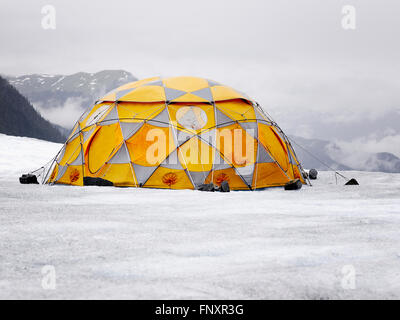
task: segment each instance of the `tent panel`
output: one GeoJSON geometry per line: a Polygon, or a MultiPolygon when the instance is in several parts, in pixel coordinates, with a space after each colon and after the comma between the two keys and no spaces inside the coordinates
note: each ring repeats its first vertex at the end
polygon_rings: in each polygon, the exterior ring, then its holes
{"type": "Polygon", "coordinates": [[[101,128],[96,125],[93,125],[81,130],[83,131],[80,132],[82,133],[82,142],[84,146],[84,149],[87,145],[87,143],[89,140],[93,135],[97,129],[99,129],[101,128]]]}
{"type": "Polygon", "coordinates": [[[181,146],[179,147],[178,156],[179,160],[183,167],[190,171],[200,172],[201,171],[209,171],[212,169],[213,157],[213,148],[208,145],[204,143],[196,137],[192,138],[181,146]]]}
{"type": "Polygon", "coordinates": [[[51,173],[48,178],[47,182],[45,183],[53,183],[57,181],[57,179],[61,178],[65,172],[65,171],[67,167],[65,166],[61,166],[56,163],[55,163],[51,173]]]}
{"type": "Polygon", "coordinates": [[[119,100],[127,102],[156,102],[165,101],[166,97],[165,96],[164,88],[160,86],[154,86],[148,85],[150,86],[142,86],[138,87],[125,95],[119,99],[119,100]]]}
{"type": "Polygon", "coordinates": [[[145,103],[123,102],[119,102],[117,107],[120,121],[134,121],[132,120],[141,121],[144,119],[149,119],[153,118],[159,114],[163,109],[165,107],[164,103],[157,102],[153,103],[145,103]]]}
{"type": "Polygon", "coordinates": [[[128,140],[131,137],[140,129],[143,124],[143,122],[121,122],[119,123],[122,131],[122,133],[124,140],[128,140]]]}
{"type": "Polygon", "coordinates": [[[225,157],[229,163],[232,163],[235,167],[240,166],[246,166],[254,163],[256,159],[257,151],[257,141],[244,130],[239,124],[235,123],[235,124],[220,128],[217,129],[217,148],[221,153],[225,157]]]}
{"type": "Polygon", "coordinates": [[[118,122],[119,118],[118,117],[117,107],[114,105],[115,106],[110,107],[106,115],[101,119],[102,120],[97,122],[98,125],[103,125],[101,126],[113,124],[118,122]]]}
{"type": "Polygon", "coordinates": [[[59,162],[59,164],[64,165],[65,165],[74,161],[78,156],[81,150],[81,141],[80,136],[77,136],[77,137],[68,143],[66,144],[64,153],[62,157],[59,162]]]}
{"type": "Polygon", "coordinates": [[[175,169],[179,169],[183,170],[183,166],[182,166],[180,161],[178,157],[178,153],[179,149],[175,149],[162,163],[161,166],[167,168],[175,169]]]}
{"type": "Polygon", "coordinates": [[[117,152],[118,148],[123,142],[122,132],[118,123],[105,126],[101,126],[99,130],[94,135],[91,139],[87,147],[85,154],[85,162],[87,165],[89,172],[94,173],[101,169],[104,164],[111,159],[113,155],[117,152]]]}
{"type": "Polygon", "coordinates": [[[190,176],[191,180],[197,188],[199,185],[204,184],[204,182],[207,177],[209,173],[209,171],[197,172],[191,171],[187,171],[188,175],[190,176]]]}
{"type": "Polygon", "coordinates": [[[203,98],[193,94],[189,93],[185,93],[185,94],[178,97],[170,101],[173,102],[208,102],[210,101],[203,98]]]}
{"type": "Polygon", "coordinates": [[[254,107],[250,104],[242,100],[236,99],[237,100],[222,101],[216,102],[216,106],[223,112],[229,116],[231,118],[235,120],[242,121],[244,120],[249,121],[255,121],[256,117],[254,109],[254,107]]]}
{"type": "Polygon", "coordinates": [[[212,93],[209,87],[195,91],[192,92],[192,95],[195,95],[205,100],[206,101],[212,102],[213,100],[212,93]]]}
{"type": "Polygon", "coordinates": [[[244,96],[233,89],[229,87],[220,85],[222,86],[215,86],[211,87],[211,91],[213,96],[214,101],[224,100],[239,99],[245,99],[245,97],[244,96]]]}
{"type": "Polygon", "coordinates": [[[136,178],[136,180],[139,186],[142,186],[149,178],[157,168],[156,166],[143,166],[136,164],[132,163],[133,171],[134,169],[134,174],[136,178]]]}
{"type": "Polygon", "coordinates": [[[113,182],[114,186],[136,186],[136,182],[134,178],[133,170],[130,164],[108,164],[104,174],[100,177],[103,179],[113,182]]]}
{"type": "Polygon", "coordinates": [[[253,164],[247,166],[241,167],[236,167],[235,169],[238,175],[245,181],[247,185],[251,187],[252,186],[253,176],[255,166],[254,162],[253,164]]]}
{"type": "Polygon", "coordinates": [[[83,185],[83,181],[82,166],[72,166],[72,165],[67,167],[63,175],[55,182],[58,184],[68,184],[72,185],[81,186],[83,185]]]}
{"type": "Polygon", "coordinates": [[[194,189],[193,185],[189,178],[184,170],[178,170],[169,168],[159,167],[151,176],[148,180],[144,185],[144,187],[158,188],[177,189],[194,189]]]}
{"type": "Polygon", "coordinates": [[[275,186],[281,186],[292,180],[286,176],[279,167],[276,163],[260,163],[256,165],[254,173],[253,181],[253,185],[257,188],[261,188],[275,186]]]}
{"type": "Polygon", "coordinates": [[[129,154],[126,147],[124,143],[122,143],[119,147],[115,147],[119,150],[116,152],[115,152],[111,159],[108,162],[108,163],[113,164],[129,164],[130,162],[129,154]]]}
{"type": "Polygon", "coordinates": [[[232,124],[234,121],[236,121],[229,117],[217,108],[216,109],[215,113],[216,115],[216,127],[221,128],[219,127],[224,127],[232,124]]]}
{"type": "Polygon", "coordinates": [[[77,135],[80,129],[79,123],[76,123],[73,128],[67,139],[68,142],[70,140],[76,137],[74,136],[77,135]]]}
{"type": "Polygon", "coordinates": [[[229,168],[227,169],[219,170],[215,170],[209,173],[208,177],[206,178],[205,183],[210,183],[212,182],[216,185],[220,186],[221,184],[224,180],[228,181],[229,185],[232,190],[249,190],[249,189],[237,173],[233,168],[229,168]]]}
{"type": "Polygon", "coordinates": [[[289,160],[288,156],[285,142],[281,140],[277,134],[272,127],[261,123],[258,123],[259,129],[258,136],[259,140],[263,145],[269,152],[273,158],[277,161],[284,171],[287,171],[289,167],[289,160]]]}
{"type": "Polygon", "coordinates": [[[156,127],[146,123],[129,139],[125,141],[130,155],[131,162],[144,166],[157,166],[175,149],[175,145],[172,132],[170,128],[166,128],[156,127]]]}
{"type": "Polygon", "coordinates": [[[101,104],[96,104],[84,120],[80,122],[80,125],[82,129],[89,126],[93,125],[98,122],[102,120],[106,115],[110,109],[113,105],[112,103],[99,103],[101,104]]]}
{"type": "Polygon", "coordinates": [[[197,91],[205,88],[208,87],[208,81],[204,79],[195,77],[169,77],[171,78],[163,79],[163,82],[165,86],[166,87],[178,90],[189,92],[197,91]]]}
{"type": "Polygon", "coordinates": [[[193,134],[197,134],[203,131],[215,126],[214,113],[214,109],[212,105],[201,103],[175,103],[169,105],[168,109],[171,121],[171,123],[175,126],[193,134]]]}

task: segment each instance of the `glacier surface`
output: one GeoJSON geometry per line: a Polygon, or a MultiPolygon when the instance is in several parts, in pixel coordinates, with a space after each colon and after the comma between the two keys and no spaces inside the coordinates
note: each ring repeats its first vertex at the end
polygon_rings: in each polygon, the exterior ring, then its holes
{"type": "Polygon", "coordinates": [[[304,186],[300,191],[284,191],[281,187],[252,192],[211,193],[187,190],[175,191],[151,189],[30,185],[20,185],[17,178],[20,174],[41,166],[53,157],[62,145],[28,138],[0,135],[0,299],[34,299],[252,299],[400,299],[400,174],[377,173],[352,171],[343,173],[360,181],[360,186],[343,186],[343,180],[335,181],[334,172],[321,172],[312,187],[304,186]],[[56,286],[53,291],[42,286],[45,275],[41,272],[46,265],[54,266],[56,286]]]}

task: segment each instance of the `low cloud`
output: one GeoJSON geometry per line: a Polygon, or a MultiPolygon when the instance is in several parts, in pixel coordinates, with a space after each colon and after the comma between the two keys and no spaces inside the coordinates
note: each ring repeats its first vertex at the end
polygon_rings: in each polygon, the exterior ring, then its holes
{"type": "Polygon", "coordinates": [[[400,160],[395,157],[400,158],[400,135],[388,135],[382,138],[377,138],[375,134],[368,137],[361,138],[350,141],[336,141],[327,146],[327,151],[330,157],[336,161],[355,169],[373,171],[399,172],[400,160]],[[386,153],[384,154],[377,154],[379,153],[386,153]]]}
{"type": "Polygon", "coordinates": [[[41,114],[43,118],[53,123],[68,129],[71,129],[77,120],[84,111],[81,105],[84,103],[85,99],[77,97],[73,97],[67,99],[63,105],[57,106],[50,108],[44,108],[41,103],[33,103],[34,108],[41,114]]]}
{"type": "Polygon", "coordinates": [[[334,141],[344,151],[350,154],[351,153],[355,154],[360,153],[369,153],[388,152],[392,153],[398,157],[400,157],[400,134],[395,135],[388,135],[382,138],[378,138],[374,135],[370,135],[370,136],[352,140],[353,141],[334,141]]]}

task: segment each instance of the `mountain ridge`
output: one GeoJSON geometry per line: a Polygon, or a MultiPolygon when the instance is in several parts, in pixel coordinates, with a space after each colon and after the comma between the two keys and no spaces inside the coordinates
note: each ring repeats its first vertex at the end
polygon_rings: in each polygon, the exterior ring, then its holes
{"type": "Polygon", "coordinates": [[[325,170],[330,169],[342,171],[351,170],[369,171],[374,172],[400,173],[400,158],[391,153],[387,152],[366,153],[356,152],[350,157],[340,146],[333,142],[324,140],[304,138],[299,136],[289,135],[289,138],[299,160],[305,168],[309,169],[314,168],[320,170],[325,170]]]}
{"type": "Polygon", "coordinates": [[[27,98],[23,96],[20,92],[5,79],[0,76],[0,108],[2,116],[0,118],[0,133],[16,136],[23,136],[41,139],[54,142],[64,142],[64,137],[55,126],[41,116],[30,103],[27,98]]]}
{"type": "Polygon", "coordinates": [[[37,111],[45,118],[53,123],[68,129],[70,129],[77,118],[100,97],[112,90],[126,83],[138,80],[132,74],[124,70],[103,70],[95,73],[79,72],[70,75],[32,74],[17,76],[6,76],[6,79],[23,95],[29,100],[37,111]]]}

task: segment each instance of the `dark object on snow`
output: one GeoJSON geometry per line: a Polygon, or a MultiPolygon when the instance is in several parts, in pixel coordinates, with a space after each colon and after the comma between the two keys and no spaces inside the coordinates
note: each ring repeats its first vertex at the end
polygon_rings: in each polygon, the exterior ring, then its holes
{"type": "Polygon", "coordinates": [[[305,171],[302,172],[303,178],[304,179],[306,179],[304,180],[308,179],[309,176],[307,172],[305,171]]]}
{"type": "Polygon", "coordinates": [[[308,174],[309,178],[309,179],[313,180],[316,180],[317,179],[318,171],[315,169],[310,169],[308,174]]]}
{"type": "Polygon", "coordinates": [[[105,179],[99,178],[88,177],[84,177],[83,180],[84,187],[85,186],[113,186],[113,184],[112,182],[105,179]]]}
{"type": "Polygon", "coordinates": [[[36,175],[30,174],[23,174],[19,179],[20,183],[23,184],[39,184],[39,181],[38,183],[36,175]]]}
{"type": "Polygon", "coordinates": [[[353,178],[351,179],[344,184],[346,185],[359,185],[358,181],[355,179],[353,178]]]}
{"type": "Polygon", "coordinates": [[[212,183],[206,184],[202,184],[198,186],[197,190],[201,191],[216,192],[214,191],[225,192],[230,192],[230,187],[228,182],[227,181],[223,181],[219,187],[215,185],[212,183]]]}
{"type": "Polygon", "coordinates": [[[287,190],[297,190],[301,189],[302,185],[302,182],[298,179],[294,179],[296,180],[293,180],[285,184],[284,189],[287,190]]]}
{"type": "Polygon", "coordinates": [[[228,181],[227,182],[226,180],[222,182],[218,190],[221,192],[230,192],[230,187],[228,181]]]}
{"type": "Polygon", "coordinates": [[[201,191],[206,191],[213,192],[215,191],[215,187],[213,183],[209,183],[211,184],[203,184],[199,185],[198,190],[201,191]]]}

